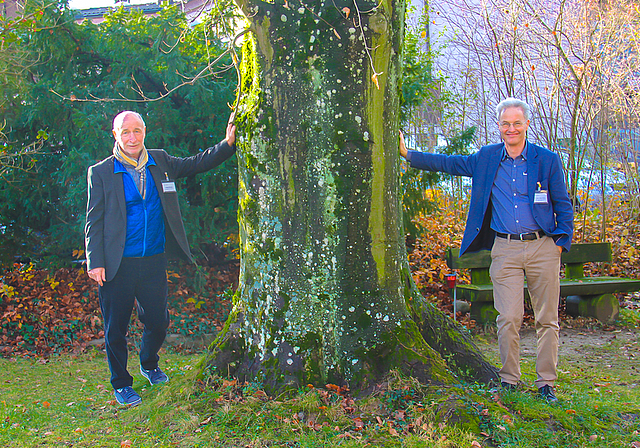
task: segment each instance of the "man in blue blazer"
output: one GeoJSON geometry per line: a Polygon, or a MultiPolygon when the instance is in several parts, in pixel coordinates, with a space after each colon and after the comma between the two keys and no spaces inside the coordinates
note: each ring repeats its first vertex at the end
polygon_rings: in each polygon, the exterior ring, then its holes
{"type": "Polygon", "coordinates": [[[561,162],[558,154],[526,141],[526,133],[530,123],[530,108],[524,101],[508,97],[497,105],[498,124],[503,142],[482,147],[479,152],[466,156],[455,155],[451,156],[407,150],[401,133],[400,153],[416,168],[472,178],[471,200],[460,255],[485,249],[491,249],[492,262],[490,272],[494,288],[494,305],[499,314],[497,318],[499,348],[503,367],[500,371],[502,386],[507,389],[516,388],[521,376],[519,358],[519,333],[524,312],[524,287],[525,275],[534,311],[538,343],[535,382],[541,396],[549,401],[557,401],[554,391],[554,383],[557,378],[557,359],[559,335],[558,306],[560,289],[559,276],[561,252],[570,250],[573,230],[573,208],[567,193],[561,162]]]}
{"type": "Polygon", "coordinates": [[[85,232],[85,239],[88,275],[99,284],[99,299],[105,327],[105,345],[115,397],[120,404],[133,406],[141,403],[141,398],[132,388],[133,378],[127,371],[128,350],[126,336],[133,307],[136,302],[139,319],[144,325],[140,354],[140,373],[153,385],[168,381],[168,377],[158,366],[158,352],[164,341],[168,327],[166,257],[180,258],[193,262],[181,216],[175,183],[175,179],[207,171],[219,165],[235,153],[235,124],[229,123],[224,141],[196,155],[185,158],[172,157],[160,149],[147,150],[144,144],[146,129],[143,118],[136,112],[124,111],[116,116],[113,123],[114,154],[88,169],[88,197],[85,232]]]}

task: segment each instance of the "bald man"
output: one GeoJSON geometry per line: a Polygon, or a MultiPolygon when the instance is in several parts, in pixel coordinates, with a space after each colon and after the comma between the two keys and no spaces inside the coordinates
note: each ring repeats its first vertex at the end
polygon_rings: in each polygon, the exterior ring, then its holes
{"type": "Polygon", "coordinates": [[[146,127],[142,115],[133,111],[123,111],[113,120],[114,154],[88,169],[88,199],[86,216],[85,237],[88,276],[99,284],[99,299],[105,327],[105,344],[115,398],[122,405],[135,406],[142,400],[132,387],[133,379],[127,369],[128,353],[126,335],[135,302],[138,316],[144,327],[140,352],[140,373],[153,385],[168,381],[168,377],[158,366],[158,352],[164,341],[169,323],[166,268],[167,258],[180,258],[193,262],[181,216],[176,189],[175,179],[207,171],[219,165],[235,153],[235,125],[230,122],[227,128],[225,140],[197,155],[185,158],[172,157],[160,149],[147,150],[145,146],[146,127]]]}

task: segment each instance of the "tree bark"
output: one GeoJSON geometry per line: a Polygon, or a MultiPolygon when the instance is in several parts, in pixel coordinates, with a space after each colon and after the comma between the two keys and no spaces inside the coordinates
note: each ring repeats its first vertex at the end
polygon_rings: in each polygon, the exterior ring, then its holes
{"type": "MultiPolygon", "coordinates": [[[[442,357],[426,343],[406,304],[417,292],[409,271],[404,240],[399,185],[398,136],[399,99],[405,1],[314,1],[302,4],[294,0],[268,3],[248,1],[238,3],[252,25],[242,51],[240,97],[238,108],[239,215],[241,256],[240,283],[227,324],[212,346],[205,365],[207,372],[262,382],[269,391],[311,383],[348,385],[353,389],[367,389],[394,367],[423,381],[450,382],[453,378],[442,357]]],[[[449,336],[452,342],[462,336],[459,326],[449,336]]]]}

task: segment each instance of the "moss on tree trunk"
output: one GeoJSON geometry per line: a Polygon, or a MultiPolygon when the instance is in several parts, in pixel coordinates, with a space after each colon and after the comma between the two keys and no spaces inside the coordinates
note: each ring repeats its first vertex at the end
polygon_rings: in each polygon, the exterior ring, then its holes
{"type": "MultiPolygon", "coordinates": [[[[206,364],[206,372],[260,381],[271,390],[310,383],[323,384],[330,382],[364,390],[394,367],[425,381],[449,382],[453,379],[443,358],[426,343],[406,303],[416,292],[408,267],[403,235],[399,183],[398,138],[400,55],[404,29],[405,2],[388,0],[381,2],[291,2],[245,2],[240,5],[250,22],[252,32],[244,42],[241,69],[241,98],[238,110],[239,215],[241,255],[240,285],[234,300],[234,308],[222,332],[212,346],[206,364]]],[[[458,327],[448,333],[453,341],[462,336],[458,327]]]]}

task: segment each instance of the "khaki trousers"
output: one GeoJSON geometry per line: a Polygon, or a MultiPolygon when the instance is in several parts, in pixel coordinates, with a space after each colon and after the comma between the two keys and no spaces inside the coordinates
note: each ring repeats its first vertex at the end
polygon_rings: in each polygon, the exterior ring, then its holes
{"type": "Polygon", "coordinates": [[[507,239],[496,237],[491,253],[492,261],[490,273],[494,289],[494,306],[499,314],[497,318],[498,339],[502,368],[499,373],[502,381],[515,385],[521,379],[520,360],[520,330],[524,312],[524,287],[525,275],[535,317],[535,325],[537,340],[536,380],[535,385],[539,388],[545,385],[553,386],[557,376],[557,370],[559,335],[558,310],[560,289],[559,276],[561,255],[553,239],[547,236],[534,240],[524,241],[507,239]]]}

